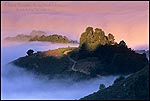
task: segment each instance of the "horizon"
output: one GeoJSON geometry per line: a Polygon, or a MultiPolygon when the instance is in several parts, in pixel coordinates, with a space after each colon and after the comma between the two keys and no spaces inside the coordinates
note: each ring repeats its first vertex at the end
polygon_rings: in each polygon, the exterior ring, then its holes
{"type": "MultiPolygon", "coordinates": [[[[148,51],[149,50],[149,46],[145,45],[137,45],[139,46],[129,47],[130,48],[131,48],[135,50],[143,50],[148,51]]],[[[46,36],[54,34],[60,35],[64,35],[65,34],[61,34],[53,32],[47,33],[46,31],[46,36]]],[[[4,42],[4,40],[2,41],[5,43],[5,45],[8,44],[10,42],[6,43],[6,41],[4,42]]],[[[9,37],[15,37],[16,35],[12,35],[14,36],[6,36],[9,37]]],[[[26,34],[23,35],[30,35],[30,33],[26,34]]],[[[78,43],[79,41],[78,40],[80,39],[77,39],[78,43]]],[[[42,30],[38,30],[36,31],[40,31],[42,30]]],[[[4,39],[5,38],[7,37],[2,38],[4,39]]],[[[20,34],[16,34],[18,35],[20,34]]],[[[72,40],[71,38],[70,40],[72,40]]],[[[118,41],[117,43],[119,43],[118,41]]],[[[33,30],[32,29],[32,31],[33,31],[33,30]]],[[[44,30],[44,32],[45,32],[45,31],[44,30]]],[[[127,45],[128,47],[128,44],[127,45]]]]}
{"type": "Polygon", "coordinates": [[[2,29],[1,33],[2,33],[1,37],[10,36],[14,36],[18,34],[28,34],[33,30],[39,30],[43,31],[47,33],[51,32],[54,33],[67,36],[68,38],[79,41],[79,36],[80,38],[81,33],[85,31],[86,27],[90,26],[94,28],[102,28],[105,33],[105,35],[108,35],[108,33],[112,33],[115,37],[115,41],[119,42],[120,40],[124,40],[127,44],[130,47],[135,49],[139,47],[143,49],[149,49],[149,33],[148,35],[149,29],[149,13],[148,15],[149,2],[145,1],[137,2],[139,1],[125,2],[117,2],[119,1],[107,2],[102,1],[88,2],[81,1],[75,2],[67,2],[69,1],[63,2],[57,2],[55,1],[51,2],[47,1],[41,2],[35,2],[29,1],[31,2],[7,1],[3,1],[1,4],[1,18],[2,22],[1,23],[2,29]]]}

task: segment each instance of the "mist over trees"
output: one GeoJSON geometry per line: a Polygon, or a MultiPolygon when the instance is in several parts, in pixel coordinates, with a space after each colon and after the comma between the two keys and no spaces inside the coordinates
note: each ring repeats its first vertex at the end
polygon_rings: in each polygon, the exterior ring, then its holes
{"type": "Polygon", "coordinates": [[[48,35],[47,34],[47,33],[43,31],[39,31],[33,30],[29,35],[21,34],[19,34],[14,37],[6,37],[5,40],[16,41],[43,41],[47,42],[60,43],[79,43],[75,40],[71,40],[65,36],[56,34],[48,35]]]}
{"type": "Polygon", "coordinates": [[[30,39],[29,41],[47,41],[61,43],[69,43],[69,39],[65,36],[54,34],[52,35],[47,36],[43,35],[39,37],[40,36],[36,36],[30,39]]]}

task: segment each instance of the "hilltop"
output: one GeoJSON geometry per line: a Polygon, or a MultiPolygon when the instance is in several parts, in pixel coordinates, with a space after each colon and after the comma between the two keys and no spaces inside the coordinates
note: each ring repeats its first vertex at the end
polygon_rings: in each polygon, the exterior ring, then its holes
{"type": "Polygon", "coordinates": [[[61,77],[65,76],[74,77],[88,79],[86,78],[91,78],[99,76],[113,75],[117,75],[122,74],[127,75],[133,73],[134,73],[140,70],[148,64],[148,59],[147,59],[145,54],[141,54],[137,53],[133,50],[130,47],[129,49],[127,45],[122,39],[119,43],[115,42],[115,36],[109,33],[107,37],[102,29],[96,28],[94,32],[92,27],[88,27],[81,35],[80,39],[80,43],[79,47],[73,47],[61,48],[54,50],[50,50],[42,52],[37,52],[27,56],[19,58],[16,60],[12,62],[14,64],[23,68],[25,68],[32,71],[37,73],[38,74],[48,75],[51,77],[58,75],[61,77]]]}
{"type": "Polygon", "coordinates": [[[73,40],[69,40],[66,36],[59,35],[57,34],[47,35],[47,33],[43,31],[39,31],[33,30],[29,35],[21,34],[19,34],[14,37],[6,37],[5,40],[16,41],[30,41],[28,42],[35,41],[43,41],[57,43],[78,43],[78,42],[73,40]]]}

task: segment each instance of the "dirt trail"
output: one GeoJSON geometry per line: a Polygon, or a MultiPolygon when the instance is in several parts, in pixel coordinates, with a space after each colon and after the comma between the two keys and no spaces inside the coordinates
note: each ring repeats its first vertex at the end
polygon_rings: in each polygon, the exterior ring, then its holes
{"type": "Polygon", "coordinates": [[[77,62],[74,60],[68,55],[67,55],[69,59],[69,60],[73,62],[73,64],[71,68],[73,71],[78,71],[74,68],[77,62]]]}
{"type": "Polygon", "coordinates": [[[71,56],[67,54],[72,50],[68,50],[63,53],[63,54],[67,56],[69,60],[73,62],[73,64],[71,68],[72,70],[73,71],[78,72],[76,71],[89,75],[89,73],[85,71],[82,71],[75,69],[75,64],[76,66],[77,61],[76,61],[70,57],[71,56]]]}

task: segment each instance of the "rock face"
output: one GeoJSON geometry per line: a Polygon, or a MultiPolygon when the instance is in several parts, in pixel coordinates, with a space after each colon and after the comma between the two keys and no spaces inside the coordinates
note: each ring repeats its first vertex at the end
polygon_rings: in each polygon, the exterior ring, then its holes
{"type": "Polygon", "coordinates": [[[100,91],[99,89],[99,91],[89,95],[83,98],[80,99],[83,100],[149,100],[149,65],[146,66],[146,67],[139,71],[131,75],[125,79],[122,80],[105,89],[100,91]]]}

